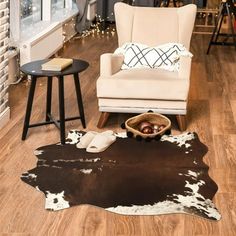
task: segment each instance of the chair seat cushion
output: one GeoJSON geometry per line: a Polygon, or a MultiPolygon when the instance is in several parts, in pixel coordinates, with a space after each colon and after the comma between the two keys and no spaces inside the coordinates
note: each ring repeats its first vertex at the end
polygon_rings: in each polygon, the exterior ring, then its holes
{"type": "Polygon", "coordinates": [[[120,98],[143,99],[173,100],[185,101],[187,100],[189,88],[189,80],[182,79],[178,77],[178,72],[171,72],[160,69],[134,69],[130,70],[123,70],[109,77],[102,76],[98,78],[97,83],[97,96],[100,98],[120,98]]]}

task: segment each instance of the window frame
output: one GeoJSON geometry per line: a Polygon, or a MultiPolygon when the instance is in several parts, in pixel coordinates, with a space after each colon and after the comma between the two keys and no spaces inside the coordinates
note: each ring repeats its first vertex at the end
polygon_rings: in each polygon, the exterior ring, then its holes
{"type": "MultiPolygon", "coordinates": [[[[11,41],[16,42],[20,42],[21,38],[21,31],[22,27],[21,26],[22,20],[26,19],[28,17],[21,19],[21,11],[20,0],[11,0],[10,3],[10,33],[11,41]]],[[[53,23],[52,14],[52,0],[41,0],[41,21],[40,21],[36,23],[45,22],[53,23]]],[[[69,10],[73,10],[73,0],[64,0],[65,9],[69,10]]]]}

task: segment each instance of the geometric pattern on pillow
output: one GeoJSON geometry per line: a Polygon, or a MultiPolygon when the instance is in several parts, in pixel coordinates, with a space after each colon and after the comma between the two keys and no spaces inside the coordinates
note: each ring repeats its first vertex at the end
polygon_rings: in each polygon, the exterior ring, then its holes
{"type": "Polygon", "coordinates": [[[180,56],[193,56],[182,44],[175,43],[171,43],[160,45],[156,47],[149,47],[145,45],[136,43],[126,43],[120,48],[115,51],[115,54],[123,53],[124,57],[124,61],[121,69],[144,68],[161,68],[170,71],[179,71],[179,60],[180,56]]]}

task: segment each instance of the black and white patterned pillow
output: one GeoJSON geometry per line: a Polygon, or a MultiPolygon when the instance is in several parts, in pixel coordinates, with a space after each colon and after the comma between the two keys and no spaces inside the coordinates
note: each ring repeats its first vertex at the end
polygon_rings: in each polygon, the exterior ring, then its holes
{"type": "Polygon", "coordinates": [[[192,55],[182,44],[176,43],[170,43],[161,45],[154,47],[149,47],[145,45],[137,43],[126,43],[115,51],[114,54],[124,54],[124,61],[121,69],[144,68],[159,68],[164,69],[170,71],[179,71],[179,60],[180,56],[187,56],[192,57],[192,55]]]}

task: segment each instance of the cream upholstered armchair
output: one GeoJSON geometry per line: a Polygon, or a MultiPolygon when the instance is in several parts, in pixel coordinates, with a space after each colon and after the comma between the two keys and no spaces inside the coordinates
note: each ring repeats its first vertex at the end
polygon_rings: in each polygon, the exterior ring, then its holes
{"type": "MultiPolygon", "coordinates": [[[[100,76],[97,81],[97,94],[99,106],[99,111],[102,111],[97,127],[102,128],[105,124],[111,112],[122,113],[141,113],[150,110],[163,114],[169,114],[176,115],[177,120],[180,130],[186,130],[186,121],[188,94],[190,83],[191,61],[191,57],[180,57],[180,67],[179,72],[172,72],[161,69],[152,69],[146,68],[140,69],[120,70],[125,56],[108,53],[101,55],[100,70],[100,76]]],[[[135,7],[122,3],[115,3],[115,15],[119,47],[128,42],[142,43],[151,47],[170,42],[183,44],[189,50],[191,37],[194,25],[196,13],[196,5],[191,4],[178,8],[159,8],[135,7]]]]}

